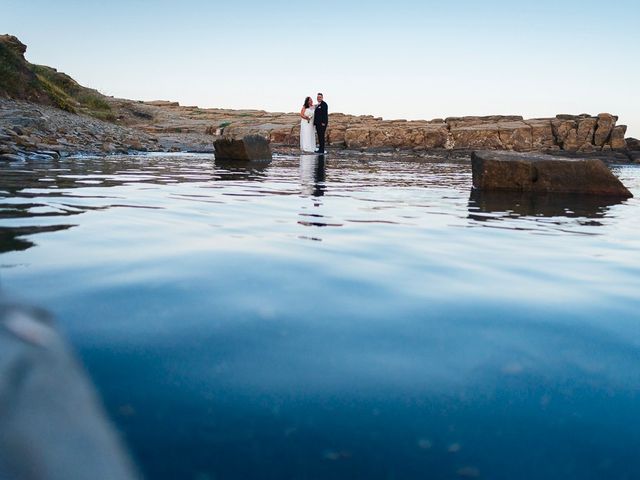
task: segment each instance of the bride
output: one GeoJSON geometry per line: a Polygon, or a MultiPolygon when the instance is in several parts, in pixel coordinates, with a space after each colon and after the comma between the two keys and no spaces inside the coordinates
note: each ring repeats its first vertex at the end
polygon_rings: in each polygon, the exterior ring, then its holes
{"type": "Polygon", "coordinates": [[[305,101],[300,113],[301,120],[300,129],[300,148],[303,152],[310,153],[314,153],[316,149],[315,129],[314,127],[313,118],[315,107],[311,98],[312,97],[306,97],[305,101]]]}

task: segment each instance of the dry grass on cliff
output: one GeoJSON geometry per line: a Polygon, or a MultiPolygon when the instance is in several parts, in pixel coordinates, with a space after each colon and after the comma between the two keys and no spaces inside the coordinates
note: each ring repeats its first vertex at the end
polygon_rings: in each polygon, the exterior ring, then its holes
{"type": "Polygon", "coordinates": [[[15,47],[5,42],[0,42],[0,96],[29,101],[42,104],[51,105],[72,113],[83,113],[107,121],[114,121],[116,117],[110,105],[99,92],[81,86],[69,76],[49,67],[29,63],[15,47]]]}
{"type": "Polygon", "coordinates": [[[19,53],[15,51],[3,42],[0,42],[0,95],[7,97],[34,101],[43,100],[45,96],[40,88],[38,80],[31,70],[27,67],[26,63],[19,53]]]}

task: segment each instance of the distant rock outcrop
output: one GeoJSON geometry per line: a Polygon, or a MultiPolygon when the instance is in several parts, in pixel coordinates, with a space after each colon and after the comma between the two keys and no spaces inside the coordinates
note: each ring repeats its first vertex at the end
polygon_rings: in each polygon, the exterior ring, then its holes
{"type": "MultiPolygon", "coordinates": [[[[558,115],[553,118],[525,119],[519,116],[454,117],[427,121],[385,120],[368,116],[355,116],[336,113],[330,115],[327,139],[329,146],[363,151],[410,150],[418,152],[432,149],[455,150],[466,150],[481,149],[525,152],[538,151],[560,151],[584,153],[619,151],[627,151],[625,138],[626,126],[616,124],[618,117],[607,113],[596,115],[558,115]]],[[[269,139],[273,144],[296,146],[299,141],[299,117],[294,114],[271,114],[256,111],[252,116],[233,115],[227,112],[219,118],[225,122],[224,134],[234,136],[257,134],[269,139]]]]}

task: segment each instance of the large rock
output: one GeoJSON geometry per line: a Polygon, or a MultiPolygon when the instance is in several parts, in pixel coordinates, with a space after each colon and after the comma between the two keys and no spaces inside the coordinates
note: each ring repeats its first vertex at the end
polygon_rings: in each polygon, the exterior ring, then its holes
{"type": "Polygon", "coordinates": [[[130,480],[137,475],[114,430],[108,422],[93,388],[63,341],[45,315],[41,311],[0,303],[0,479],[36,479],[41,480],[96,479],[130,480]]]}
{"type": "Polygon", "coordinates": [[[368,128],[355,127],[357,128],[348,128],[345,133],[345,143],[348,149],[362,149],[367,148],[371,145],[370,138],[370,133],[368,128]]]}
{"type": "Polygon", "coordinates": [[[374,149],[389,148],[394,148],[402,145],[401,137],[397,134],[398,132],[392,126],[383,124],[377,128],[370,130],[369,139],[369,146],[374,149]]]}
{"type": "Polygon", "coordinates": [[[526,120],[527,125],[531,128],[531,145],[533,150],[546,150],[559,149],[555,141],[555,138],[553,134],[553,130],[550,119],[532,119],[530,120],[526,120]]]}
{"type": "Polygon", "coordinates": [[[591,118],[585,118],[579,121],[576,133],[578,147],[578,151],[584,152],[593,151],[594,135],[598,119],[589,117],[591,118]]]}
{"type": "Polygon", "coordinates": [[[615,125],[617,118],[610,114],[606,113],[602,113],[598,115],[597,126],[594,137],[594,144],[597,146],[602,147],[609,139],[612,130],[615,125]]]}
{"type": "Polygon", "coordinates": [[[436,123],[438,122],[427,125],[423,130],[424,136],[424,147],[428,149],[437,148],[444,148],[453,149],[453,140],[450,134],[448,126],[444,123],[436,123]]]}
{"type": "Polygon", "coordinates": [[[454,148],[459,149],[472,149],[476,148],[487,149],[502,149],[502,143],[500,139],[499,128],[497,124],[484,124],[464,126],[456,126],[450,128],[454,148]]]}
{"type": "Polygon", "coordinates": [[[453,117],[446,118],[445,121],[449,126],[453,128],[463,126],[469,126],[491,124],[506,122],[513,122],[522,121],[524,117],[520,116],[508,115],[509,116],[501,115],[493,115],[489,116],[475,116],[453,117]]]}
{"type": "Polygon", "coordinates": [[[290,125],[277,125],[272,128],[268,133],[270,142],[280,144],[286,144],[290,142],[292,135],[292,130],[295,128],[290,125]]]}
{"type": "Polygon", "coordinates": [[[541,193],[563,193],[601,195],[628,198],[633,196],[629,191],[601,160],[597,159],[566,158],[536,153],[495,152],[480,151],[472,154],[473,187],[482,191],[501,190],[541,193]]]}
{"type": "Polygon", "coordinates": [[[611,132],[610,144],[612,149],[617,150],[623,150],[627,148],[625,137],[627,126],[625,125],[614,126],[611,132]]]}
{"type": "Polygon", "coordinates": [[[514,121],[512,122],[506,122],[498,124],[499,138],[503,149],[519,151],[528,151],[532,150],[533,140],[531,127],[523,121],[514,121]]]}
{"type": "Polygon", "coordinates": [[[345,134],[346,136],[346,127],[342,126],[333,126],[331,124],[327,130],[327,143],[332,146],[345,147],[346,145],[345,134]]]}
{"type": "Polygon", "coordinates": [[[551,121],[552,127],[552,131],[556,141],[560,148],[571,151],[573,150],[577,150],[577,124],[575,120],[564,115],[559,115],[551,121]]]}
{"type": "Polygon", "coordinates": [[[260,135],[248,135],[241,138],[223,138],[219,139],[214,142],[215,157],[219,160],[263,161],[272,160],[272,154],[269,141],[260,135]]]}
{"type": "Polygon", "coordinates": [[[629,151],[627,155],[630,160],[634,163],[640,163],[640,151],[629,151]]]}
{"type": "Polygon", "coordinates": [[[630,151],[640,151],[640,140],[637,139],[632,137],[630,137],[625,139],[627,147],[630,151]]]}
{"type": "Polygon", "coordinates": [[[22,57],[25,53],[27,49],[27,46],[21,42],[18,38],[12,35],[5,34],[0,36],[0,42],[6,45],[10,49],[22,57]]]}

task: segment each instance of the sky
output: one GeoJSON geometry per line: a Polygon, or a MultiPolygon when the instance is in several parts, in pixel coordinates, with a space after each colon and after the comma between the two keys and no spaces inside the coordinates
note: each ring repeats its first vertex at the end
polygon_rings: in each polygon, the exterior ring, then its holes
{"type": "Polygon", "coordinates": [[[49,65],[72,76],[83,85],[117,97],[144,100],[163,99],[203,107],[264,109],[270,111],[299,111],[306,96],[322,91],[331,111],[379,116],[389,119],[427,119],[467,115],[515,114],[530,118],[570,114],[610,112],[620,116],[619,124],[629,125],[627,136],[640,137],[640,65],[638,61],[640,1],[542,0],[432,1],[428,0],[356,1],[325,0],[321,2],[230,0],[224,2],[195,0],[170,1],[112,0],[99,2],[68,0],[3,0],[0,33],[14,34],[28,46],[27,59],[33,63],[49,65]]]}

